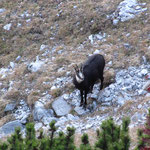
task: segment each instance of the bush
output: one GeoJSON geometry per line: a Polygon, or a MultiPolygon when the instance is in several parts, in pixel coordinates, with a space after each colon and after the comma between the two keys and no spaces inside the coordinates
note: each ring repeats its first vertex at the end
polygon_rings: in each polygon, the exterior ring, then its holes
{"type": "Polygon", "coordinates": [[[147,116],[147,120],[145,124],[145,128],[143,129],[139,129],[138,132],[138,145],[135,150],[149,150],[150,148],[150,110],[149,108],[149,112],[147,116]]]}
{"type": "Polygon", "coordinates": [[[129,119],[124,119],[123,122],[122,127],[120,126],[115,125],[113,119],[109,119],[109,120],[103,122],[101,126],[101,133],[100,130],[97,130],[97,136],[98,138],[96,143],[94,147],[93,147],[89,144],[88,135],[84,133],[81,139],[82,142],[79,148],[76,147],[74,143],[74,137],[75,129],[73,128],[68,127],[67,129],[67,133],[65,135],[62,131],[58,133],[57,137],[56,134],[57,129],[55,125],[55,120],[50,123],[49,135],[47,136],[44,135],[42,129],[40,132],[39,137],[36,137],[35,131],[33,122],[26,125],[26,137],[22,139],[22,136],[20,128],[16,128],[15,133],[11,135],[12,136],[7,139],[7,142],[1,143],[0,146],[0,150],[128,150],[130,145],[130,139],[128,135],[128,131],[129,119]]]}

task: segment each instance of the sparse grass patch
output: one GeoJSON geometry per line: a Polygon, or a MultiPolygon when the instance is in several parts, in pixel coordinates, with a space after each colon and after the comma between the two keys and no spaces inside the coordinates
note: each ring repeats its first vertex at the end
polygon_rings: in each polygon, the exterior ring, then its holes
{"type": "Polygon", "coordinates": [[[33,91],[28,95],[27,99],[27,103],[32,111],[32,108],[33,110],[34,104],[39,98],[39,92],[37,91],[33,91]]]}
{"type": "Polygon", "coordinates": [[[9,90],[5,95],[4,98],[10,100],[14,100],[18,101],[21,97],[20,91],[16,89],[12,88],[14,89],[9,90]]]}
{"type": "Polygon", "coordinates": [[[50,89],[51,85],[50,82],[49,77],[43,77],[45,76],[37,78],[37,81],[34,87],[35,87],[35,89],[42,91],[40,92],[45,92],[45,91],[50,89]]]}
{"type": "Polygon", "coordinates": [[[58,88],[56,89],[51,90],[50,94],[55,98],[61,95],[62,92],[61,89],[58,88]]]}
{"type": "Polygon", "coordinates": [[[6,106],[8,103],[8,101],[1,99],[0,100],[0,117],[1,119],[4,115],[4,110],[6,106]]]}
{"type": "Polygon", "coordinates": [[[27,67],[25,64],[22,64],[20,65],[14,69],[14,70],[13,74],[9,75],[9,81],[10,79],[13,80],[22,80],[20,79],[24,78],[25,74],[28,72],[27,67]]]}
{"type": "Polygon", "coordinates": [[[9,114],[1,118],[0,119],[0,127],[4,125],[5,123],[15,120],[14,116],[10,114],[9,114]]]}
{"type": "Polygon", "coordinates": [[[69,63],[69,60],[67,58],[63,57],[58,57],[56,58],[56,62],[58,66],[59,67],[63,67],[61,66],[65,65],[69,63]]]}
{"type": "Polygon", "coordinates": [[[109,85],[110,85],[110,84],[115,82],[115,73],[114,69],[108,69],[110,70],[106,70],[104,73],[104,85],[105,87],[109,85]]]}

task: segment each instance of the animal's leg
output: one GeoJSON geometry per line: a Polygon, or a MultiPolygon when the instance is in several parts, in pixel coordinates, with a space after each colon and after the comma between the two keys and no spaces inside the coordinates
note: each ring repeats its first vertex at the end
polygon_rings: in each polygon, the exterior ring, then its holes
{"type": "Polygon", "coordinates": [[[93,88],[94,84],[92,84],[89,88],[89,93],[92,93],[93,88]]]}
{"type": "Polygon", "coordinates": [[[101,83],[100,90],[102,90],[103,86],[104,77],[103,76],[99,79],[101,79],[101,83]]]}
{"type": "Polygon", "coordinates": [[[87,102],[87,91],[85,91],[84,96],[85,101],[84,102],[83,108],[86,110],[87,102]]]}
{"type": "Polygon", "coordinates": [[[83,91],[80,90],[80,95],[81,97],[80,106],[84,105],[83,104],[83,91]]]}

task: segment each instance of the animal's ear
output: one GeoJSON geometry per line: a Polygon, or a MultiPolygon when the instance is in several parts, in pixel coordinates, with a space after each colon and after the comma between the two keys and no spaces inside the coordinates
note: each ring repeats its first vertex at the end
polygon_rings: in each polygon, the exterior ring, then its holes
{"type": "Polygon", "coordinates": [[[83,74],[83,64],[81,62],[80,68],[80,70],[83,74]]]}
{"type": "Polygon", "coordinates": [[[75,65],[74,63],[73,68],[75,72],[75,73],[79,71],[79,69],[76,63],[75,65]]]}

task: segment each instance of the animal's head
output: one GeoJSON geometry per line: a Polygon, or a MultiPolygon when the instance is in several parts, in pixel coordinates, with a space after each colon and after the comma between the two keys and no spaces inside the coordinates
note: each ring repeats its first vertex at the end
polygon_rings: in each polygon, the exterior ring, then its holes
{"type": "Polygon", "coordinates": [[[73,67],[75,72],[75,77],[77,82],[80,83],[83,81],[84,81],[83,67],[81,64],[81,67],[79,67],[75,64],[73,67]]]}

